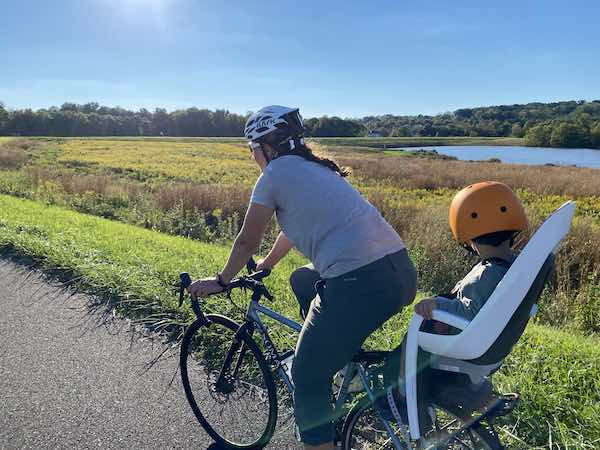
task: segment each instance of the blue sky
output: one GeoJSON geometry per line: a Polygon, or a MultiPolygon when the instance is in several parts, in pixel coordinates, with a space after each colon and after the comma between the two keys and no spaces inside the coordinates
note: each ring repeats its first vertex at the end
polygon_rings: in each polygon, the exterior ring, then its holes
{"type": "Polygon", "coordinates": [[[332,115],[355,117],[373,114],[433,114],[463,107],[577,99],[600,99],[600,1],[505,1],[501,2],[377,0],[318,1],[100,0],[1,0],[0,7],[0,100],[10,108],[47,107],[69,101],[84,103],[90,101],[133,109],[163,107],[169,110],[188,107],[224,108],[243,113],[271,103],[300,106],[305,116],[332,115]]]}

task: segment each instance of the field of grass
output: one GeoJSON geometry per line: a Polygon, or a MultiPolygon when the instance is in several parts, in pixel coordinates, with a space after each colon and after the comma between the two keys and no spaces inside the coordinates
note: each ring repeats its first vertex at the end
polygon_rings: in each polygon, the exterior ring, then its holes
{"type": "MultiPolygon", "coordinates": [[[[213,273],[223,265],[228,247],[238,230],[258,171],[242,139],[186,138],[22,139],[0,138],[0,195],[0,214],[0,247],[3,253],[26,259],[103,299],[109,306],[149,326],[176,336],[191,317],[189,309],[176,311],[172,285],[181,270],[199,276],[213,273]]],[[[403,157],[401,152],[389,154],[366,145],[387,145],[386,140],[330,139],[316,141],[313,145],[353,170],[350,181],[369,198],[406,240],[419,272],[419,284],[423,293],[446,291],[474,262],[452,241],[447,224],[447,207],[458,187],[487,178],[505,182],[517,189],[534,227],[566,199],[577,199],[578,207],[573,231],[559,251],[556,273],[542,299],[540,313],[496,380],[503,390],[518,390],[525,399],[503,432],[515,448],[600,448],[600,375],[597,333],[600,329],[600,181],[597,170],[587,169],[481,163],[403,157]]],[[[296,253],[283,260],[268,282],[277,298],[275,308],[295,318],[298,310],[286,282],[290,272],[306,261],[296,253]]],[[[410,312],[406,311],[369,339],[370,347],[391,348],[399,342],[410,312]]],[[[235,315],[239,311],[222,299],[208,300],[209,309],[235,315]]],[[[262,248],[263,253],[278,231],[274,223],[262,248]]],[[[293,337],[281,333],[277,338],[286,345],[293,345],[293,337]]],[[[430,145],[419,139],[398,145],[430,145]]]]}
{"type": "MultiPolygon", "coordinates": [[[[61,278],[68,284],[93,293],[110,307],[154,329],[164,331],[175,337],[180,335],[182,327],[193,316],[188,306],[178,312],[173,286],[180,271],[187,271],[196,276],[212,274],[223,265],[229,247],[200,242],[176,236],[171,236],[37,202],[0,195],[0,247],[2,254],[24,259],[61,278]]],[[[495,379],[498,387],[505,391],[519,391],[523,401],[503,428],[503,440],[511,444],[511,448],[565,448],[596,449],[600,442],[600,348],[598,339],[560,331],[544,326],[532,325],[495,379]]],[[[273,308],[297,319],[297,307],[286,281],[292,270],[305,262],[298,254],[290,254],[277,268],[267,282],[276,297],[273,308]]],[[[370,338],[369,348],[393,348],[400,341],[410,313],[408,307],[402,315],[395,318],[370,338]]],[[[206,308],[239,317],[241,312],[221,296],[206,300],[206,308]]],[[[275,334],[281,346],[292,346],[295,338],[284,333],[275,334]]],[[[237,304],[243,304],[244,297],[239,293],[233,297],[237,304]]]]}
{"type": "MultiPolygon", "coordinates": [[[[17,139],[0,144],[0,192],[67,208],[171,234],[184,236],[207,242],[229,243],[235,237],[246,208],[252,185],[259,173],[244,143],[239,140],[210,138],[202,139],[62,139],[49,138],[32,140],[17,139]]],[[[574,229],[558,259],[557,273],[545,294],[538,321],[560,327],[570,327],[590,334],[600,332],[600,288],[600,232],[599,228],[600,207],[598,170],[589,169],[481,163],[389,156],[380,151],[364,150],[356,151],[354,147],[325,146],[314,145],[354,170],[350,181],[370,199],[406,240],[419,266],[420,285],[423,290],[434,292],[447,291],[472,263],[463,250],[453,243],[447,225],[447,207],[456,190],[469,183],[485,179],[504,181],[518,190],[534,226],[567,199],[576,199],[578,203],[577,217],[574,229]]],[[[324,139],[320,142],[357,144],[355,139],[324,139]]],[[[273,225],[268,234],[266,246],[278,230],[273,225]]]]}

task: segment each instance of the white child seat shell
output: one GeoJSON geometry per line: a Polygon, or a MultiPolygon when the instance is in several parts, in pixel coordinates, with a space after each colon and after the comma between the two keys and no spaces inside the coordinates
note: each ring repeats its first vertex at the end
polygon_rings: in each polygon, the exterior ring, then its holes
{"type": "MultiPolygon", "coordinates": [[[[417,397],[417,356],[419,348],[441,357],[447,367],[436,367],[444,370],[459,371],[461,362],[475,359],[484,355],[500,335],[529,291],[543,265],[569,231],[575,211],[575,202],[569,201],[556,210],[539,228],[513,263],[488,300],[471,322],[447,312],[437,310],[432,313],[434,319],[462,330],[458,335],[439,335],[419,331],[424,318],[414,313],[407,334],[405,359],[405,381],[410,435],[413,440],[421,439],[420,433],[417,397]]],[[[499,367],[500,363],[490,366],[486,366],[489,373],[499,367]]]]}

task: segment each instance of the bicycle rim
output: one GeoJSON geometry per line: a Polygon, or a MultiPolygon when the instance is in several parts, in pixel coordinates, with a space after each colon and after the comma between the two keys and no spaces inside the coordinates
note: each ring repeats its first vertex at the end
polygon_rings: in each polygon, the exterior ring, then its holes
{"type": "MultiPolygon", "coordinates": [[[[342,450],[394,450],[396,449],[382,420],[377,414],[372,403],[368,401],[363,401],[354,406],[346,418],[343,429],[342,438],[342,450]]],[[[400,442],[404,449],[412,449],[411,444],[406,442],[401,429],[397,424],[390,422],[396,436],[400,442]]]]}
{"type": "MultiPolygon", "coordinates": [[[[450,442],[445,445],[441,448],[451,450],[492,450],[493,448],[491,440],[496,439],[483,428],[478,431],[468,429],[463,431],[459,434],[450,442]]],[[[436,429],[437,439],[441,440],[457,431],[465,425],[464,421],[458,417],[456,413],[440,407],[436,405],[435,409],[436,417],[436,429]]]]}
{"type": "MultiPolygon", "coordinates": [[[[342,441],[342,449],[347,450],[391,450],[396,449],[382,421],[376,413],[372,403],[365,401],[354,407],[347,417],[344,426],[342,441]]],[[[493,437],[484,430],[477,432],[470,430],[463,430],[456,438],[442,446],[434,447],[438,449],[457,450],[490,450],[497,447],[492,446],[493,437]]],[[[463,421],[449,411],[436,406],[436,431],[425,438],[431,446],[440,442],[446,437],[458,430],[464,425],[463,421]]],[[[403,449],[409,450],[418,448],[415,442],[407,442],[401,429],[396,423],[390,423],[403,449]]]]}
{"type": "Polygon", "coordinates": [[[192,324],[185,333],[181,348],[180,363],[182,381],[187,398],[197,419],[209,435],[221,446],[231,449],[255,449],[264,447],[273,435],[277,414],[277,403],[275,386],[271,372],[256,342],[245,332],[237,333],[240,326],[227,317],[217,315],[207,315],[210,324],[203,324],[197,321],[192,324]]]}

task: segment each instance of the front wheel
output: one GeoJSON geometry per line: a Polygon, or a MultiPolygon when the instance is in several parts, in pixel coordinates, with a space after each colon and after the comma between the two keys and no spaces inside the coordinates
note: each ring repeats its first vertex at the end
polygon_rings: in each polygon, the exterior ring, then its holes
{"type": "Polygon", "coordinates": [[[271,371],[258,345],[245,329],[227,317],[214,314],[205,315],[209,323],[195,321],[187,330],[182,341],[180,357],[181,378],[187,399],[198,421],[215,442],[226,449],[261,449],[268,443],[274,432],[277,416],[277,406],[276,389],[271,371]]]}

